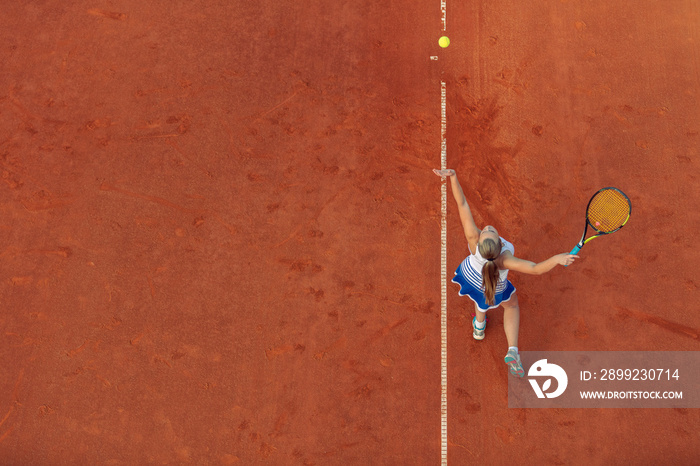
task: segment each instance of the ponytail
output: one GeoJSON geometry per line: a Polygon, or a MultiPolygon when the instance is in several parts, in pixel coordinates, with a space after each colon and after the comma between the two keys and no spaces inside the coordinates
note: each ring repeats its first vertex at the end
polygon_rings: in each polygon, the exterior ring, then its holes
{"type": "Polygon", "coordinates": [[[484,292],[486,303],[490,305],[494,304],[495,291],[499,278],[499,269],[494,261],[487,261],[482,268],[482,272],[484,292]]]}
{"type": "Polygon", "coordinates": [[[483,286],[485,299],[487,304],[492,305],[494,304],[495,293],[496,287],[500,278],[498,265],[495,263],[495,259],[499,257],[501,250],[501,243],[499,239],[498,243],[490,239],[485,239],[478,247],[482,257],[487,260],[482,269],[483,286]]]}

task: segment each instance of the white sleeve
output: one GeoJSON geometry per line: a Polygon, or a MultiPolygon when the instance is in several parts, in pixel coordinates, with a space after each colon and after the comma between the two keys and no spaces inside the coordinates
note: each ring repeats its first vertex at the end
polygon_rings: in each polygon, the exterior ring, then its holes
{"type": "Polygon", "coordinates": [[[507,250],[511,252],[511,254],[515,255],[514,250],[514,245],[506,240],[502,238],[501,237],[502,244],[503,242],[503,248],[501,249],[507,250]]]}

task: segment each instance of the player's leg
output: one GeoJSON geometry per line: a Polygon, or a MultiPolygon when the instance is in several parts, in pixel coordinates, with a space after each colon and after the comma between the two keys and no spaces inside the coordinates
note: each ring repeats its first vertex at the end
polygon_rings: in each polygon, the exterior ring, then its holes
{"type": "Polygon", "coordinates": [[[473,329],[473,337],[478,340],[484,339],[485,335],[486,317],[486,313],[481,311],[475,303],[475,312],[476,316],[472,319],[473,329]]]}
{"type": "Polygon", "coordinates": [[[519,328],[519,316],[520,310],[517,296],[514,292],[510,299],[502,304],[504,308],[504,328],[509,347],[508,351],[504,359],[510,370],[511,374],[520,377],[524,377],[524,370],[522,366],[517,348],[519,328]]]}
{"type": "Polygon", "coordinates": [[[514,292],[509,300],[501,303],[504,309],[503,325],[509,347],[518,347],[518,342],[520,311],[517,294],[514,292]]]}

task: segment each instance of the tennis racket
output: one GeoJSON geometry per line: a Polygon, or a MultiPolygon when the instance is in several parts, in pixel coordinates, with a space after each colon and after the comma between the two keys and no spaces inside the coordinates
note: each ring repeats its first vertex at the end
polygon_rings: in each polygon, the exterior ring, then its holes
{"type": "Polygon", "coordinates": [[[583,234],[580,241],[573,249],[570,254],[577,254],[583,246],[593,239],[619,230],[626,224],[630,217],[631,213],[631,203],[628,197],[619,189],[612,187],[607,187],[601,189],[593,195],[588,204],[586,211],[586,221],[583,234]],[[597,233],[586,239],[587,230],[589,226],[597,233]]]}

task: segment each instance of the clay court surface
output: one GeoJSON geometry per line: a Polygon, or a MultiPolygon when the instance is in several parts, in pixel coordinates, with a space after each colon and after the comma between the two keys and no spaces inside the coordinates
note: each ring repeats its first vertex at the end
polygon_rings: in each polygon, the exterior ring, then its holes
{"type": "MultiPolygon", "coordinates": [[[[492,223],[515,247],[517,256],[536,261],[570,250],[580,238],[586,202],[600,186],[617,186],[629,195],[634,206],[630,223],[617,234],[588,243],[576,264],[539,277],[510,274],[521,303],[520,351],[699,351],[697,230],[700,226],[698,176],[700,61],[700,4],[693,0],[448,1],[446,26],[453,44],[442,51],[436,41],[443,34],[439,1],[66,1],[4,2],[0,25],[0,459],[3,464],[439,464],[441,460],[441,180],[430,171],[440,166],[442,81],[447,89],[447,166],[456,169],[480,227],[492,223]]],[[[492,311],[485,341],[471,339],[471,303],[449,283],[448,308],[448,464],[698,464],[700,417],[697,409],[508,409],[502,310],[492,311]]],[[[451,193],[447,224],[448,277],[468,252],[451,193]]]]}

